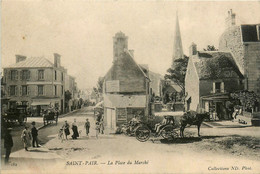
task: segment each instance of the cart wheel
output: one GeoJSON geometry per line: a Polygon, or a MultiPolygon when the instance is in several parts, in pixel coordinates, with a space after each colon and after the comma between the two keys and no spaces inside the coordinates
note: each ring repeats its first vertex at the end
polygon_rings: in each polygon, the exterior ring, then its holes
{"type": "Polygon", "coordinates": [[[173,126],[166,126],[160,131],[160,135],[165,139],[168,139],[173,138],[178,136],[177,132],[175,131],[173,126]]]}
{"type": "Polygon", "coordinates": [[[143,142],[147,141],[150,137],[150,132],[149,128],[148,128],[144,126],[140,127],[138,127],[135,132],[136,139],[141,142],[143,142]]]}

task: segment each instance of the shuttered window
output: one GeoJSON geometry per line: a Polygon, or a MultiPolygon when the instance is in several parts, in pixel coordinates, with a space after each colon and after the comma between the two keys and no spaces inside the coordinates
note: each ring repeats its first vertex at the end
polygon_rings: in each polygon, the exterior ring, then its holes
{"type": "Polygon", "coordinates": [[[40,96],[44,95],[44,86],[42,85],[38,85],[38,95],[40,96]]]}

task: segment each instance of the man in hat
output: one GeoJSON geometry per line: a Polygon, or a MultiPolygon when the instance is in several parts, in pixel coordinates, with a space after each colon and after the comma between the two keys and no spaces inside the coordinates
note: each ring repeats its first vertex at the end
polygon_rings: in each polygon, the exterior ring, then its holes
{"type": "Polygon", "coordinates": [[[5,162],[7,164],[9,160],[9,155],[10,157],[11,150],[13,146],[13,141],[11,133],[12,128],[8,128],[4,137],[4,148],[6,149],[5,162]]]}
{"type": "Polygon", "coordinates": [[[39,147],[40,147],[38,143],[38,137],[37,139],[38,133],[38,131],[36,127],[35,126],[35,121],[33,121],[32,124],[31,135],[32,133],[32,146],[35,147],[35,144],[36,142],[36,146],[39,147]]]}

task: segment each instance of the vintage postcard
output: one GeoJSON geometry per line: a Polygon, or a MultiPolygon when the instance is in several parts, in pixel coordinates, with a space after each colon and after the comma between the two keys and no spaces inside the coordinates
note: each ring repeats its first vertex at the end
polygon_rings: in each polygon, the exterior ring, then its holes
{"type": "Polygon", "coordinates": [[[260,24],[260,1],[254,1],[156,1],[119,1],[55,0],[1,0],[1,174],[22,174],[37,173],[48,174],[71,173],[105,173],[147,173],[151,174],[166,173],[180,174],[193,173],[260,173],[260,24]]]}

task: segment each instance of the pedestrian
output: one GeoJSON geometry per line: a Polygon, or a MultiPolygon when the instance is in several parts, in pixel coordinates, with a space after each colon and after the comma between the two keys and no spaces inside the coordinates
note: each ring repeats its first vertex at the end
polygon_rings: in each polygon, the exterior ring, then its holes
{"type": "Polygon", "coordinates": [[[90,127],[90,123],[88,119],[89,118],[87,118],[84,126],[86,130],[86,134],[88,137],[90,127]]]}
{"type": "Polygon", "coordinates": [[[72,139],[77,139],[77,137],[79,137],[78,129],[76,121],[76,119],[74,119],[74,122],[72,124],[72,130],[73,132],[72,139]]]}
{"type": "Polygon", "coordinates": [[[100,133],[103,134],[104,134],[104,119],[103,115],[101,119],[100,120],[100,124],[99,122],[100,128],[100,133]]]}
{"type": "Polygon", "coordinates": [[[12,128],[7,128],[6,135],[5,133],[4,140],[4,147],[6,150],[5,160],[5,164],[7,164],[9,160],[9,157],[11,153],[11,150],[13,146],[13,141],[11,133],[12,128]]]}
{"type": "Polygon", "coordinates": [[[35,121],[32,122],[32,126],[33,126],[31,130],[32,138],[32,146],[35,147],[35,143],[36,143],[36,147],[41,147],[39,145],[37,135],[38,137],[38,131],[36,127],[35,126],[35,121]]]}
{"type": "Polygon", "coordinates": [[[27,152],[28,151],[28,147],[32,146],[31,145],[30,143],[31,141],[31,134],[29,130],[28,131],[29,126],[27,125],[25,125],[25,128],[22,132],[21,137],[24,144],[24,148],[27,152]]]}
{"type": "Polygon", "coordinates": [[[98,135],[100,131],[100,126],[98,121],[96,121],[96,128],[95,126],[96,132],[96,138],[98,138],[98,135]]]}
{"type": "Polygon", "coordinates": [[[68,123],[67,124],[67,120],[66,120],[63,126],[63,127],[65,134],[66,140],[68,140],[67,136],[70,135],[69,127],[70,129],[70,127],[68,123]]]}

